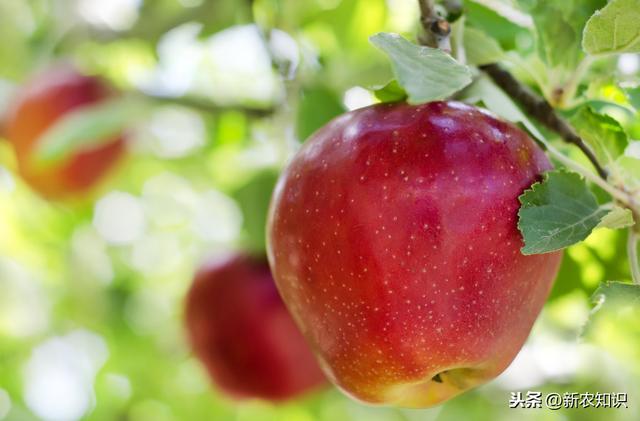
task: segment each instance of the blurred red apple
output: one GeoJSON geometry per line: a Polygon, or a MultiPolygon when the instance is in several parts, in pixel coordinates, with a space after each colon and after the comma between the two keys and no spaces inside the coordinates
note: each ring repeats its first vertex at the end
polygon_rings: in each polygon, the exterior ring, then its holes
{"type": "Polygon", "coordinates": [[[522,346],[547,297],[561,260],[561,253],[527,256],[521,255],[522,239],[517,227],[518,196],[552,166],[541,150],[524,132],[482,110],[457,102],[435,102],[418,106],[386,104],[361,109],[336,118],[310,138],[282,176],[273,196],[269,224],[269,258],[276,282],[286,304],[319,357],[328,377],[348,394],[365,402],[415,407],[432,406],[493,378],[508,366],[522,346]]]}
{"type": "Polygon", "coordinates": [[[57,199],[88,192],[115,163],[122,154],[124,143],[122,137],[117,137],[101,146],[76,152],[62,163],[43,169],[37,168],[33,161],[33,153],[42,135],[62,117],[85,106],[92,105],[109,97],[110,92],[107,86],[98,78],[81,75],[68,65],[60,65],[40,73],[24,85],[10,107],[5,123],[6,136],[15,148],[20,174],[31,186],[45,197],[57,199]]]}
{"type": "Polygon", "coordinates": [[[197,275],[186,300],[186,321],[189,337],[195,353],[206,367],[213,381],[226,393],[237,398],[259,398],[276,401],[295,397],[320,385],[326,381],[308,345],[283,304],[274,283],[266,260],[260,260],[244,256],[236,255],[211,262],[203,267],[197,275]]]}

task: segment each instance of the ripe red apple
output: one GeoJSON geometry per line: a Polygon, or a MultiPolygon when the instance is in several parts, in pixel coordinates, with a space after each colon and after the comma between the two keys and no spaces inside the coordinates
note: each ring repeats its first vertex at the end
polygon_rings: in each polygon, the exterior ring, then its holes
{"type": "Polygon", "coordinates": [[[278,293],[266,261],[239,255],[234,255],[209,262],[199,271],[187,296],[186,305],[186,321],[189,338],[195,353],[206,367],[213,381],[226,393],[237,398],[259,398],[275,401],[279,401],[294,397],[324,383],[325,379],[303,336],[291,318],[278,293]]]}
{"type": "Polygon", "coordinates": [[[435,102],[418,106],[403,104],[376,105],[340,116],[314,134],[283,173],[273,196],[268,229],[269,256],[276,283],[289,309],[316,352],[328,377],[349,395],[366,402],[415,407],[432,406],[493,378],[506,368],[522,346],[545,301],[561,261],[561,253],[526,256],[521,254],[522,239],[517,227],[518,196],[552,166],[541,150],[524,132],[482,110],[457,102],[435,102]]]}
{"type": "Polygon", "coordinates": [[[106,99],[111,94],[106,85],[98,78],[81,75],[71,67],[66,65],[60,65],[41,72],[24,85],[10,106],[5,123],[6,136],[13,145],[16,152],[20,174],[32,187],[46,197],[57,199],[85,193],[95,185],[116,162],[123,152],[124,142],[122,137],[117,137],[101,146],[79,151],[60,164],[43,169],[36,167],[33,161],[33,153],[42,135],[62,117],[71,112],[106,99]]]}

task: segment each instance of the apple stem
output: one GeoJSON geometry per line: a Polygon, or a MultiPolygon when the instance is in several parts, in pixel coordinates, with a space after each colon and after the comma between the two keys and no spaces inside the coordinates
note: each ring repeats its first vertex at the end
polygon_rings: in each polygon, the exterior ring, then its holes
{"type": "Polygon", "coordinates": [[[566,107],[571,107],[573,104],[573,98],[574,98],[579,85],[587,71],[594,61],[594,57],[590,55],[586,55],[580,62],[563,89],[561,89],[561,94],[559,100],[559,105],[566,107]]]}
{"type": "Polygon", "coordinates": [[[640,285],[640,264],[638,254],[638,243],[640,239],[638,234],[632,226],[629,230],[627,246],[628,257],[630,262],[632,279],[635,284],[640,285]]]}

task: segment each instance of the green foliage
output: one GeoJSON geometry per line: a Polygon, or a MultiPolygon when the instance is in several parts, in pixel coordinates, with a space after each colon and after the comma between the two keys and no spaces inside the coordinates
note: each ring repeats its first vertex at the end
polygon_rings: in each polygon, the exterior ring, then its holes
{"type": "Polygon", "coordinates": [[[613,0],[589,19],[585,28],[582,46],[585,52],[594,55],[631,52],[640,52],[640,27],[638,23],[640,20],[640,1],[636,0],[613,0]]]}
{"type": "Polygon", "coordinates": [[[374,91],[376,98],[382,102],[398,102],[403,101],[407,99],[407,94],[397,81],[398,80],[393,79],[385,85],[379,88],[376,88],[374,91]]]}
{"type": "Polygon", "coordinates": [[[464,10],[464,16],[467,22],[472,26],[482,31],[498,41],[501,47],[506,50],[511,50],[516,48],[517,41],[526,39],[531,40],[531,34],[526,28],[530,22],[530,16],[518,12],[515,17],[512,8],[504,3],[496,3],[469,1],[465,1],[464,10]],[[493,9],[487,7],[491,5],[498,6],[493,9]]]}
{"type": "Polygon", "coordinates": [[[611,165],[619,156],[623,154],[628,142],[627,136],[620,124],[610,116],[596,113],[591,107],[582,107],[576,114],[571,117],[570,121],[577,132],[592,148],[600,161],[605,165],[611,165]]]}
{"type": "Polygon", "coordinates": [[[114,136],[121,132],[148,112],[145,102],[132,98],[118,98],[82,108],[66,115],[59,120],[43,134],[34,155],[35,162],[41,165],[50,165],[62,160],[75,150],[93,148],[112,141],[114,136]]]}
{"type": "Polygon", "coordinates": [[[380,33],[371,37],[371,42],[377,47],[386,53],[391,59],[395,76],[398,82],[407,92],[409,102],[417,104],[445,98],[467,86],[471,81],[471,72],[466,66],[462,65],[441,50],[422,46],[411,43],[398,34],[380,33]]]}
{"type": "Polygon", "coordinates": [[[605,0],[570,0],[558,2],[550,2],[542,0],[519,0],[518,3],[532,15],[536,30],[539,55],[549,66],[574,70],[582,56],[580,48],[583,28],[587,20],[593,12],[605,4],[605,0]]]}
{"type": "Polygon", "coordinates": [[[614,206],[602,219],[596,228],[600,228],[621,229],[630,227],[634,225],[634,221],[633,214],[630,209],[619,207],[621,206],[614,206]]]}
{"type": "Polygon", "coordinates": [[[497,41],[482,31],[468,26],[464,31],[464,48],[466,53],[467,63],[474,65],[483,65],[493,63],[500,61],[504,54],[503,50],[497,41]]]}
{"type": "Polygon", "coordinates": [[[233,196],[237,201],[243,214],[245,234],[245,247],[249,250],[255,253],[264,253],[266,249],[266,243],[265,239],[266,229],[266,223],[270,199],[278,178],[278,172],[270,170],[260,172],[247,183],[236,191],[233,196]]]}
{"type": "Polygon", "coordinates": [[[619,181],[623,183],[632,191],[637,190],[640,186],[640,159],[632,156],[622,156],[617,159],[613,167],[612,171],[615,177],[619,178],[619,181]]]}
{"type": "Polygon", "coordinates": [[[599,286],[597,290],[592,295],[591,299],[595,306],[593,310],[594,314],[598,312],[607,313],[615,313],[619,314],[637,308],[640,303],[640,285],[626,283],[613,281],[607,281],[599,286]]]}
{"type": "Polygon", "coordinates": [[[633,88],[629,88],[625,90],[625,94],[626,94],[632,106],[636,108],[636,109],[640,109],[640,86],[633,88]]]}
{"type": "Polygon", "coordinates": [[[607,211],[599,207],[594,196],[579,175],[562,171],[547,172],[544,182],[536,183],[519,198],[521,205],[518,227],[523,235],[525,244],[522,250],[522,254],[540,254],[559,250],[584,240],[598,224],[607,211]]]}
{"type": "Polygon", "coordinates": [[[335,117],[343,113],[346,109],[338,96],[332,91],[324,86],[305,89],[301,93],[301,99],[299,105],[297,120],[297,132],[298,138],[304,141],[318,129],[335,117]]]}

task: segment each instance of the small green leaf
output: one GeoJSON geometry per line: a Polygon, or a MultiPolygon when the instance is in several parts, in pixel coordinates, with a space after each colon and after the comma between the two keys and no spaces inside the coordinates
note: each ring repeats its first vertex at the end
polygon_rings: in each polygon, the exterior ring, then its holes
{"type": "Polygon", "coordinates": [[[385,103],[390,102],[398,102],[403,101],[407,99],[407,94],[404,90],[398,83],[395,79],[393,79],[385,85],[374,90],[374,94],[378,100],[385,103]]]}
{"type": "Polygon", "coordinates": [[[66,115],[58,121],[42,135],[34,154],[34,164],[42,166],[48,166],[63,160],[74,151],[81,149],[90,149],[112,141],[114,136],[120,133],[130,124],[140,118],[148,109],[143,102],[133,98],[123,97],[84,107],[66,115]]]}
{"type": "Polygon", "coordinates": [[[633,214],[630,209],[623,208],[619,206],[614,206],[602,219],[596,228],[623,229],[634,225],[633,214]]]}
{"type": "Polygon", "coordinates": [[[593,55],[616,53],[627,53],[640,52],[640,0],[612,0],[603,8],[595,13],[588,21],[584,30],[582,46],[584,51],[593,55]]]}
{"type": "Polygon", "coordinates": [[[561,171],[554,171],[547,173],[543,182],[535,183],[518,198],[522,205],[518,214],[519,218],[518,227],[523,236],[525,244],[521,251],[524,255],[540,254],[562,249],[584,240],[599,223],[607,211],[599,207],[595,197],[588,187],[578,174],[561,171]]]}
{"type": "Polygon", "coordinates": [[[639,87],[625,89],[625,93],[628,99],[631,104],[636,110],[640,110],[640,86],[637,86],[639,87]]]}
{"type": "Polygon", "coordinates": [[[533,23],[531,16],[512,6],[510,2],[498,1],[497,2],[482,0],[471,0],[470,4],[465,4],[465,13],[477,19],[481,18],[487,22],[487,25],[497,26],[497,28],[490,28],[499,31],[505,31],[505,26],[512,24],[528,29],[533,27],[533,23]],[[505,21],[497,21],[495,17],[488,13],[489,11],[505,21]],[[475,9],[483,8],[479,10],[475,9]]]}
{"type": "Polygon", "coordinates": [[[594,312],[608,309],[619,308],[628,305],[636,305],[640,304],[640,285],[612,281],[608,281],[599,286],[592,296],[592,301],[596,306],[594,312]]]}
{"type": "Polygon", "coordinates": [[[591,300],[594,305],[588,320],[583,329],[581,336],[594,343],[610,342],[609,335],[602,335],[603,332],[609,332],[613,331],[624,332],[633,331],[637,326],[637,321],[640,316],[640,285],[613,281],[608,281],[601,284],[593,294],[591,300]]]}
{"type": "Polygon", "coordinates": [[[370,41],[389,56],[392,62],[393,70],[398,83],[407,91],[409,102],[415,104],[444,99],[462,89],[473,81],[470,69],[456,61],[449,55],[438,49],[420,46],[412,43],[397,34],[385,33],[380,33],[371,37],[370,41]]]}
{"type": "Polygon", "coordinates": [[[558,68],[573,71],[584,56],[580,48],[584,26],[591,15],[599,8],[606,4],[606,0],[566,0],[558,1],[536,0],[518,0],[518,4],[522,7],[532,16],[536,31],[536,42],[539,55],[547,65],[553,68],[558,68]]]}
{"type": "Polygon", "coordinates": [[[591,107],[597,114],[603,114],[612,111],[631,119],[635,117],[636,110],[630,105],[620,103],[605,99],[586,99],[581,101],[579,105],[572,109],[563,110],[563,113],[570,115],[578,111],[583,107],[591,107]]]}
{"type": "Polygon", "coordinates": [[[625,155],[618,158],[612,168],[612,176],[615,176],[619,178],[617,181],[622,183],[630,190],[640,189],[640,159],[630,156],[625,155]]]}
{"type": "Polygon", "coordinates": [[[579,57],[579,34],[575,31],[567,20],[563,17],[562,13],[551,5],[543,7],[544,13],[539,13],[535,21],[536,30],[538,35],[538,42],[539,50],[544,61],[552,67],[563,66],[570,69],[576,67],[579,57]]]}
{"type": "Polygon", "coordinates": [[[473,65],[483,65],[493,63],[501,60],[504,55],[504,53],[498,42],[481,30],[470,27],[465,27],[463,39],[467,62],[473,65]]]}
{"type": "Polygon", "coordinates": [[[596,113],[593,109],[587,106],[582,108],[575,114],[571,117],[570,121],[576,131],[592,148],[601,162],[608,166],[614,162],[617,158],[623,154],[628,142],[627,136],[622,127],[617,121],[608,115],[596,113]]]}

